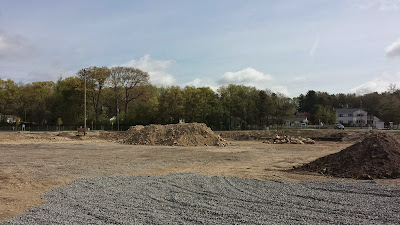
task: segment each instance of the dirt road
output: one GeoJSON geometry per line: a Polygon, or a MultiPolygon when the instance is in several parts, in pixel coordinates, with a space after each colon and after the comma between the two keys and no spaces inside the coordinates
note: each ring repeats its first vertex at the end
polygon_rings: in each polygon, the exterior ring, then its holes
{"type": "MultiPolygon", "coordinates": [[[[230,141],[230,145],[226,147],[179,147],[124,145],[101,140],[97,138],[70,138],[59,135],[46,133],[42,134],[28,134],[0,134],[0,221],[10,218],[32,207],[42,203],[41,194],[52,189],[53,187],[66,184],[78,178],[105,176],[130,175],[162,175],[170,173],[185,172],[199,173],[208,175],[229,176],[267,180],[305,181],[316,180],[339,180],[337,179],[309,174],[296,174],[283,171],[331,153],[337,152],[353,143],[319,142],[313,145],[281,145],[265,144],[260,141],[230,141]]],[[[395,185],[400,185],[399,179],[395,180],[383,180],[378,182],[395,185]]]]}

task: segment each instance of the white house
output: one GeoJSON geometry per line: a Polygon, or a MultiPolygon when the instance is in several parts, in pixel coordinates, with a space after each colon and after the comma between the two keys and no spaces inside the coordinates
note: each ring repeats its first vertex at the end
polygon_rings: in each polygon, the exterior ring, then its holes
{"type": "Polygon", "coordinates": [[[368,115],[368,112],[357,108],[338,108],[340,109],[336,109],[336,123],[345,124],[349,125],[350,126],[369,126],[374,127],[378,129],[383,129],[384,127],[384,122],[382,121],[377,117],[373,115],[368,115]]]}
{"type": "Polygon", "coordinates": [[[378,117],[372,115],[368,115],[367,124],[378,129],[384,129],[384,122],[379,119],[378,117]]]}
{"type": "Polygon", "coordinates": [[[309,122],[307,118],[307,116],[303,115],[296,115],[294,116],[293,116],[285,118],[285,120],[284,125],[286,126],[295,127],[299,127],[303,125],[301,124],[307,124],[309,122]]]}
{"type": "Polygon", "coordinates": [[[4,115],[0,114],[0,121],[2,122],[11,123],[9,124],[14,123],[17,121],[18,117],[13,115],[4,115]]]}
{"type": "Polygon", "coordinates": [[[350,126],[365,126],[367,122],[368,118],[367,119],[368,114],[367,112],[358,108],[338,108],[340,109],[336,109],[336,123],[345,124],[346,124],[350,126]]]}

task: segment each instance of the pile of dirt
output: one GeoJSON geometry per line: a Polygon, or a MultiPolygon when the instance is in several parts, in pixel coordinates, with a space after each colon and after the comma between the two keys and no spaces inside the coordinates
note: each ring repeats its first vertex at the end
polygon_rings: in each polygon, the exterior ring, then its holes
{"type": "Polygon", "coordinates": [[[309,138],[304,138],[300,136],[296,137],[292,137],[285,135],[283,136],[275,135],[273,139],[265,141],[262,143],[273,144],[315,144],[315,141],[309,138]]]}
{"type": "Polygon", "coordinates": [[[341,177],[361,179],[400,178],[400,145],[392,135],[384,133],[375,133],[366,137],[361,141],[341,151],[318,159],[310,163],[294,169],[294,170],[298,170],[316,172],[337,177],[341,177]]]}
{"type": "Polygon", "coordinates": [[[189,123],[185,124],[153,125],[143,126],[133,126],[126,132],[122,142],[126,144],[143,145],[156,145],[179,146],[226,146],[227,142],[218,135],[217,135],[208,127],[203,123],[189,123]]]}

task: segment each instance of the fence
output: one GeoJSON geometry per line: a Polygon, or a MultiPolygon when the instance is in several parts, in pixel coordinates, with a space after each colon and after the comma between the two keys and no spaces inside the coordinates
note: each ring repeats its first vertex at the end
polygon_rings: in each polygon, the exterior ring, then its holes
{"type": "MultiPolygon", "coordinates": [[[[7,132],[17,131],[43,132],[66,131],[77,131],[77,127],[78,128],[82,126],[61,126],[39,125],[25,125],[25,129],[24,131],[21,125],[17,127],[13,126],[0,126],[0,131],[9,131],[7,132]]],[[[304,127],[290,127],[278,125],[266,127],[250,127],[247,129],[256,130],[291,130],[312,129],[333,129],[333,126],[308,125],[304,127]]],[[[128,125],[120,125],[119,128],[116,125],[112,126],[111,125],[105,126],[98,126],[95,125],[91,126],[87,126],[88,130],[94,130],[117,131],[125,131],[127,130],[132,126],[128,125]]],[[[344,127],[348,130],[353,130],[360,129],[360,127],[344,127]]],[[[400,125],[394,125],[391,129],[400,129],[400,125]]],[[[210,127],[215,131],[222,130],[215,127],[210,127]]],[[[363,129],[368,129],[368,127],[363,127],[363,129]]]]}
{"type": "MultiPolygon", "coordinates": [[[[48,132],[61,131],[77,131],[77,127],[78,128],[82,126],[60,126],[40,125],[25,125],[24,129],[21,125],[19,126],[0,126],[0,131],[6,131],[10,132],[15,131],[20,131],[41,132],[45,132],[50,131],[48,132]]],[[[118,127],[116,126],[97,126],[93,125],[95,126],[87,126],[88,131],[93,130],[99,130],[114,131],[118,131],[118,127]]],[[[130,126],[126,125],[122,126],[119,126],[119,131],[124,131],[130,128],[130,126]]]]}

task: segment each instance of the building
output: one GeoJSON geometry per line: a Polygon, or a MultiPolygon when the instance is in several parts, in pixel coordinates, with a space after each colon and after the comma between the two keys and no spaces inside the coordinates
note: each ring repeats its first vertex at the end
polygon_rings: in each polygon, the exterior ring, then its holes
{"type": "Polygon", "coordinates": [[[382,121],[377,117],[372,115],[368,115],[367,118],[367,122],[368,126],[370,126],[374,127],[378,129],[384,129],[384,122],[382,121]]]}
{"type": "Polygon", "coordinates": [[[336,109],[336,123],[339,123],[348,126],[366,126],[368,118],[368,113],[365,111],[358,108],[338,108],[340,109],[336,109]]]}
{"type": "Polygon", "coordinates": [[[348,126],[367,126],[374,127],[378,129],[384,129],[384,122],[382,121],[377,117],[373,115],[368,115],[368,112],[357,108],[339,108],[341,109],[336,109],[336,123],[339,123],[348,126]]]}
{"type": "Polygon", "coordinates": [[[303,114],[298,114],[290,117],[286,117],[285,120],[284,125],[290,127],[299,127],[306,126],[308,123],[307,115],[303,114]]]}
{"type": "Polygon", "coordinates": [[[18,117],[14,115],[4,115],[0,114],[0,122],[10,123],[8,124],[16,123],[16,122],[18,119],[18,117]]]}

